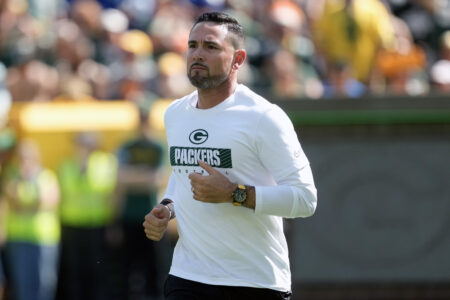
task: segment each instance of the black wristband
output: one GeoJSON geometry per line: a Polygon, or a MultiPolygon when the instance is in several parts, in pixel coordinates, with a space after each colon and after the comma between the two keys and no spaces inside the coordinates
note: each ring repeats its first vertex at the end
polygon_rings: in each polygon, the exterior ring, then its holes
{"type": "Polygon", "coordinates": [[[170,219],[174,219],[176,215],[175,216],[174,204],[172,200],[168,199],[164,199],[159,203],[165,206],[169,209],[170,213],[170,219]]]}
{"type": "Polygon", "coordinates": [[[166,206],[171,203],[173,203],[173,201],[169,199],[165,198],[167,199],[164,199],[159,203],[166,206]]]}

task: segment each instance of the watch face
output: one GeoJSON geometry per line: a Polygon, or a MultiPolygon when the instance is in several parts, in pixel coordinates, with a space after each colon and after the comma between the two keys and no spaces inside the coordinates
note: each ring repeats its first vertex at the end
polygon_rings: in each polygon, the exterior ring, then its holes
{"type": "Polygon", "coordinates": [[[234,196],[233,194],[234,201],[241,203],[245,201],[247,197],[247,193],[246,193],[245,189],[239,189],[239,188],[234,192],[234,196]]]}

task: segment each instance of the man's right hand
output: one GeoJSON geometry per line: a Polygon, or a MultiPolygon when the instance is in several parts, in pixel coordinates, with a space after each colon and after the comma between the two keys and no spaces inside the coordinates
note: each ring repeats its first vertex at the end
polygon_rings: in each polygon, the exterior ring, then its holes
{"type": "Polygon", "coordinates": [[[170,218],[170,213],[169,208],[161,204],[157,204],[152,210],[152,211],[145,216],[145,220],[143,223],[144,230],[146,235],[148,239],[155,241],[161,240],[168,226],[170,218]]]}

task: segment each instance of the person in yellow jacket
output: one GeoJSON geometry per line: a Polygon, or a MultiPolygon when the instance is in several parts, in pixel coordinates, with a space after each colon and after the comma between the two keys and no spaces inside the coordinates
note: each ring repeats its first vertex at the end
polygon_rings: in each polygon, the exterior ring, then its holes
{"type": "MultiPolygon", "coordinates": [[[[15,131],[11,128],[7,126],[2,127],[0,123],[0,189],[3,185],[3,180],[5,168],[10,161],[13,153],[16,146],[16,136],[15,131]]],[[[6,235],[6,210],[7,206],[3,195],[0,192],[0,300],[4,299],[6,279],[5,271],[3,267],[4,263],[3,260],[4,246],[6,235]]]]}
{"type": "MultiPolygon", "coordinates": [[[[3,199],[2,199],[0,195],[0,300],[3,300],[4,298],[5,280],[6,282],[5,275],[3,265],[3,254],[2,256],[5,236],[4,230],[6,226],[5,227],[5,222],[4,222],[6,218],[5,213],[5,207],[3,199]]],[[[1,180],[1,173],[0,175],[0,182],[1,180]]]]}
{"type": "Polygon", "coordinates": [[[103,299],[105,295],[105,272],[106,249],[105,236],[107,227],[112,220],[114,209],[112,193],[114,192],[117,176],[117,160],[113,154],[99,149],[99,136],[92,132],[83,132],[76,136],[77,151],[75,156],[64,161],[58,171],[61,193],[61,203],[60,214],[62,226],[60,284],[58,297],[65,300],[78,299],[103,299]]]}
{"type": "Polygon", "coordinates": [[[310,3],[315,6],[314,13],[310,14],[310,23],[314,41],[318,51],[325,59],[327,66],[329,75],[332,76],[343,66],[347,67],[351,77],[365,84],[369,82],[376,58],[380,49],[393,49],[395,40],[394,29],[391,20],[389,11],[380,0],[315,0],[310,3]]]}
{"type": "Polygon", "coordinates": [[[50,170],[43,167],[40,161],[40,152],[36,144],[28,139],[19,143],[17,150],[17,157],[6,167],[2,189],[3,196],[8,204],[6,223],[6,236],[5,255],[12,296],[13,300],[53,300],[55,295],[57,280],[57,268],[59,252],[60,226],[58,214],[59,194],[59,189],[56,175],[50,170]]]}

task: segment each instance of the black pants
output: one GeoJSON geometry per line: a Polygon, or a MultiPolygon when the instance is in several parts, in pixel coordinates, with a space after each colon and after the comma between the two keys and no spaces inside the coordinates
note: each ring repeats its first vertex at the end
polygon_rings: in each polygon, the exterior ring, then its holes
{"type": "Polygon", "coordinates": [[[152,241],[146,238],[145,234],[143,234],[142,226],[141,222],[137,224],[123,223],[124,240],[123,247],[124,279],[126,296],[122,299],[148,299],[151,295],[151,299],[160,297],[163,294],[158,289],[158,287],[162,283],[158,281],[159,277],[157,266],[158,262],[158,258],[156,252],[157,245],[152,241]]]}
{"type": "Polygon", "coordinates": [[[93,228],[76,228],[63,225],[62,230],[61,243],[62,249],[61,253],[58,294],[57,299],[66,300],[102,300],[106,298],[105,276],[106,276],[104,268],[107,263],[106,254],[105,231],[105,227],[93,228]]]}
{"type": "Polygon", "coordinates": [[[262,300],[290,300],[291,293],[277,291],[269,289],[245,287],[222,286],[205,284],[180,278],[170,275],[165,282],[164,291],[165,299],[168,300],[251,300],[255,299],[262,300]]]}

